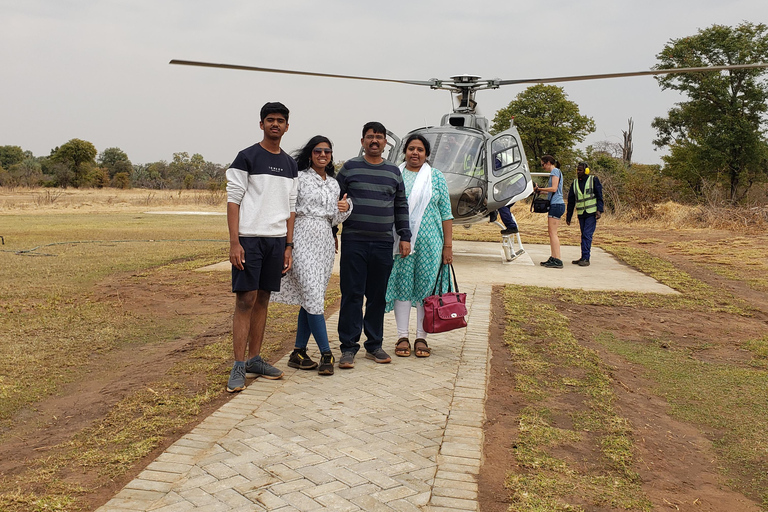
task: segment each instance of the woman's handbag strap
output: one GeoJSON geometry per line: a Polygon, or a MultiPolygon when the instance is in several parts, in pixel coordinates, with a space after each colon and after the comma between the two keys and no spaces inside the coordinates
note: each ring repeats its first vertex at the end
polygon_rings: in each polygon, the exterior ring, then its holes
{"type": "Polygon", "coordinates": [[[448,292],[456,291],[458,294],[459,290],[454,267],[453,267],[452,263],[445,264],[441,263],[433,290],[431,295],[442,295],[443,277],[443,267],[447,265],[450,267],[450,270],[453,276],[453,283],[451,283],[450,274],[449,275],[449,288],[448,292]]]}

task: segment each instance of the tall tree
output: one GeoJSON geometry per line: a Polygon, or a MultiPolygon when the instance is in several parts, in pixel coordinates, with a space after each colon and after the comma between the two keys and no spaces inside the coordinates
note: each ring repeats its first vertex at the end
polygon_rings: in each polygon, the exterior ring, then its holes
{"type": "Polygon", "coordinates": [[[7,169],[11,166],[22,162],[25,158],[25,154],[21,147],[17,146],[6,145],[4,146],[0,146],[0,167],[7,169]]]}
{"type": "MultiPolygon", "coordinates": [[[[766,69],[741,69],[718,72],[671,74],[656,78],[662,88],[676,90],[687,96],[689,100],[677,103],[668,113],[667,117],[656,117],[652,124],[659,137],[653,142],[657,147],[669,146],[670,154],[664,158],[666,173],[687,183],[696,191],[700,190],[703,179],[722,181],[728,187],[730,199],[736,201],[743,196],[754,182],[767,179],[766,160],[768,156],[768,146],[764,137],[768,95],[768,86],[762,78],[766,75],[766,69]]],[[[716,25],[701,30],[695,35],[669,41],[658,55],[657,69],[668,68],[759,63],[768,61],[768,29],[766,25],[746,22],[736,27],[716,25]]]]}
{"type": "Polygon", "coordinates": [[[130,174],[132,170],[132,164],[126,153],[117,147],[113,147],[106,149],[99,154],[98,161],[99,165],[107,169],[111,179],[117,172],[122,172],[130,174]]]}
{"type": "Polygon", "coordinates": [[[588,134],[595,131],[595,124],[592,118],[581,114],[577,104],[567,99],[567,95],[561,86],[539,84],[529,87],[518,95],[510,104],[497,112],[493,120],[492,133],[497,133],[507,129],[513,119],[520,133],[529,164],[533,170],[538,167],[542,155],[551,154],[561,159],[563,154],[571,152],[576,144],[583,141],[588,134]]]}
{"type": "Polygon", "coordinates": [[[71,185],[75,187],[86,186],[90,184],[89,182],[95,166],[95,159],[97,151],[94,145],[90,142],[75,138],[52,151],[51,160],[55,163],[63,165],[69,171],[66,183],[60,183],[61,186],[71,185]]]}

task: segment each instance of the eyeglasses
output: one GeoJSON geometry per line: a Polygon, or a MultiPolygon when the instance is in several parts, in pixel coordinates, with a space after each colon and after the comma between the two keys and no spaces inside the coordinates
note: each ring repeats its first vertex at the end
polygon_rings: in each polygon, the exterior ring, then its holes
{"type": "Polygon", "coordinates": [[[326,148],[315,148],[311,151],[316,155],[327,154],[331,155],[332,153],[332,149],[326,148]]]}
{"type": "Polygon", "coordinates": [[[372,135],[369,134],[364,137],[365,140],[375,140],[380,141],[387,140],[385,136],[380,134],[372,135]]]}

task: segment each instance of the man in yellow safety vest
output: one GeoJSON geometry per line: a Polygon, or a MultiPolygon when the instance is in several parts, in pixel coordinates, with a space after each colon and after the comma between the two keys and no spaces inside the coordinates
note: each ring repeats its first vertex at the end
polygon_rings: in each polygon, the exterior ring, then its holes
{"type": "Polygon", "coordinates": [[[587,163],[581,161],[577,167],[577,177],[573,182],[568,194],[566,224],[570,225],[573,213],[575,208],[578,217],[581,233],[581,257],[577,260],[571,262],[580,266],[590,266],[591,247],[593,236],[596,226],[596,222],[601,216],[604,210],[602,186],[598,178],[591,174],[587,163]]]}

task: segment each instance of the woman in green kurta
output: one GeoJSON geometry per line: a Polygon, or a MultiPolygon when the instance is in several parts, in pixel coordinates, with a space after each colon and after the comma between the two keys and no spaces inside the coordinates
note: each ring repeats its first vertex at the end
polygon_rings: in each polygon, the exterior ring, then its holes
{"type": "Polygon", "coordinates": [[[423,327],[424,312],[423,299],[432,294],[439,270],[443,268],[443,291],[447,291],[450,278],[449,269],[441,264],[452,263],[452,216],[447,184],[441,171],[433,168],[425,162],[430,153],[430,145],[426,138],[419,134],[412,134],[404,145],[405,161],[400,167],[409,203],[409,215],[412,253],[404,258],[396,256],[386,292],[386,310],[395,312],[398,335],[395,351],[396,355],[404,357],[410,356],[409,325],[411,307],[417,308],[417,330],[414,345],[414,352],[417,357],[428,357],[430,353],[423,327]]]}

